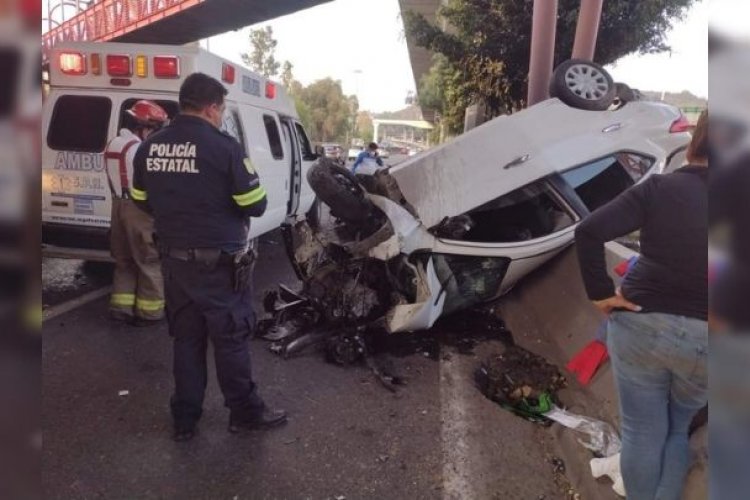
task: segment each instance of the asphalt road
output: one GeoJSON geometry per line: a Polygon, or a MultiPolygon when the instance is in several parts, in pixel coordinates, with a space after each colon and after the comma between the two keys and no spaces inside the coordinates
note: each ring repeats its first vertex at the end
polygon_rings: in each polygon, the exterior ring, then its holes
{"type": "MultiPolygon", "coordinates": [[[[309,498],[313,499],[356,498],[569,498],[567,481],[550,462],[556,451],[555,434],[508,413],[486,399],[473,387],[472,373],[485,353],[503,348],[498,341],[478,345],[474,355],[460,355],[444,345],[437,359],[428,358],[417,346],[412,354],[394,359],[396,369],[409,383],[394,394],[382,388],[365,366],[341,367],[327,364],[315,349],[287,361],[271,354],[265,341],[251,340],[255,376],[267,401],[290,411],[290,424],[277,430],[234,436],[226,431],[228,414],[212,373],[199,434],[191,443],[174,443],[170,437],[170,420],[167,405],[172,385],[170,340],[164,325],[140,329],[111,323],[106,318],[106,297],[44,323],[43,364],[44,493],[46,498],[309,498]]],[[[297,284],[276,234],[261,241],[261,259],[256,271],[257,296],[280,283],[297,284]]]]}
{"type": "MultiPolygon", "coordinates": [[[[287,361],[271,353],[263,340],[251,340],[254,373],[266,401],[289,411],[291,421],[283,428],[237,436],[226,432],[228,413],[212,372],[198,436],[189,443],[172,442],[168,402],[171,391],[171,345],[165,324],[139,329],[107,321],[105,296],[44,322],[43,363],[43,485],[45,498],[118,498],[241,499],[246,498],[355,499],[359,498],[532,499],[574,498],[582,490],[584,498],[612,498],[606,482],[594,482],[587,473],[586,453],[566,454],[561,449],[560,431],[545,429],[510,414],[482,396],[473,383],[473,373],[483,358],[504,348],[500,341],[482,341],[472,353],[460,354],[450,345],[440,345],[436,356],[429,357],[418,343],[391,357],[396,372],[408,382],[394,394],[383,388],[365,366],[341,367],[326,363],[316,348],[287,361]],[[562,455],[570,461],[562,472],[556,459],[562,455]]],[[[44,303],[55,308],[109,283],[111,268],[48,258],[43,265],[44,303]]],[[[277,232],[260,239],[260,261],[256,269],[256,311],[265,290],[276,288],[279,283],[298,286],[277,232]]],[[[541,339],[524,334],[516,340],[527,346],[541,345],[541,339]]],[[[393,165],[405,158],[390,158],[387,163],[393,165]]],[[[578,452],[580,447],[569,437],[568,442],[578,452]]],[[[213,372],[212,357],[209,353],[209,371],[213,372]]]]}

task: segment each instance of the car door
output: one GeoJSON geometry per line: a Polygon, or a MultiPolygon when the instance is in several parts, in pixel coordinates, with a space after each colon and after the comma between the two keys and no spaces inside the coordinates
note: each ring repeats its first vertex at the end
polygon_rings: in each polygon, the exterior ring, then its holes
{"type": "Polygon", "coordinates": [[[246,148],[246,153],[259,177],[262,185],[266,189],[268,202],[266,213],[260,218],[253,221],[250,234],[253,238],[279,227],[285,220],[289,190],[287,160],[288,154],[284,149],[276,113],[271,111],[247,106],[241,106],[236,114],[229,112],[225,114],[225,122],[228,116],[234,116],[236,121],[241,127],[245,139],[243,143],[246,148]]]}
{"type": "Polygon", "coordinates": [[[287,203],[287,215],[291,215],[296,214],[299,208],[300,201],[302,168],[301,161],[301,152],[299,148],[293,119],[282,116],[280,121],[281,125],[282,139],[285,150],[289,152],[288,167],[290,188],[287,203]]]}

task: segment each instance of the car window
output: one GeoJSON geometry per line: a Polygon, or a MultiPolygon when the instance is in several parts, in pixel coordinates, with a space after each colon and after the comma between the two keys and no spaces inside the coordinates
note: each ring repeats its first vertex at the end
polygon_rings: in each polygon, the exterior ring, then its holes
{"type": "Polygon", "coordinates": [[[444,314],[463,309],[494,299],[500,294],[501,286],[509,265],[510,259],[506,257],[484,257],[438,254],[431,254],[439,280],[443,285],[446,296],[446,300],[443,311],[444,314]]]}
{"type": "Polygon", "coordinates": [[[279,160],[284,158],[284,154],[277,122],[273,116],[269,115],[263,115],[263,119],[273,158],[279,160]]]}
{"type": "Polygon", "coordinates": [[[245,144],[240,123],[239,116],[236,110],[227,110],[223,116],[221,130],[231,136],[238,141],[244,150],[245,148],[245,144]]]}
{"type": "Polygon", "coordinates": [[[640,180],[654,165],[654,159],[635,153],[629,152],[624,152],[600,159],[562,173],[562,177],[574,190],[588,210],[592,211],[608,202],[640,180]]]}
{"type": "Polygon", "coordinates": [[[458,240],[491,243],[499,243],[518,242],[543,237],[572,226],[576,220],[571,210],[567,208],[549,183],[541,180],[515,190],[497,198],[461,216],[446,219],[432,230],[437,237],[458,240]]]}
{"type": "Polygon", "coordinates": [[[314,153],[310,145],[310,143],[304,129],[300,123],[295,123],[296,130],[300,148],[302,152],[302,158],[307,161],[314,159],[314,153]]]}
{"type": "Polygon", "coordinates": [[[94,152],[102,152],[107,144],[109,124],[111,113],[112,103],[109,98],[100,96],[65,95],[57,99],[52,114],[47,136],[47,144],[51,149],[63,151],[94,152]]]}
{"type": "MultiPolygon", "coordinates": [[[[129,98],[122,102],[120,109],[120,117],[118,126],[118,130],[124,128],[129,128],[135,125],[134,120],[126,111],[132,107],[140,98],[129,98]]],[[[179,112],[179,107],[177,101],[167,100],[152,100],[166,111],[170,120],[174,118],[179,112]]]]}

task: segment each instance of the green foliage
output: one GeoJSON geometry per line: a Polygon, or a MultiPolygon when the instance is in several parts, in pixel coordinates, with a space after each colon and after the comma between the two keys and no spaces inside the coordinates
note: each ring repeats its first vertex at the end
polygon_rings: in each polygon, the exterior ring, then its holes
{"type": "Polygon", "coordinates": [[[306,87],[299,86],[299,92],[293,95],[300,97],[298,102],[302,105],[302,112],[298,104],[298,113],[309,113],[309,123],[303,123],[313,141],[318,142],[344,142],[351,132],[358,105],[356,98],[344,96],[341,86],[341,83],[330,78],[326,78],[315,82],[306,87]]]}
{"type": "Polygon", "coordinates": [[[369,113],[364,111],[358,113],[356,117],[354,137],[355,137],[361,140],[366,144],[373,140],[374,128],[372,117],[369,113]]]}
{"type": "Polygon", "coordinates": [[[280,78],[281,82],[285,89],[289,92],[292,86],[292,82],[294,81],[293,72],[293,64],[289,61],[284,61],[280,78]]]}
{"type": "MultiPolygon", "coordinates": [[[[403,13],[406,31],[418,45],[439,54],[432,69],[420,82],[419,100],[421,104],[440,113],[449,132],[459,132],[462,127],[465,107],[473,102],[484,101],[492,115],[510,113],[525,106],[530,48],[533,4],[532,0],[450,0],[440,11],[440,15],[451,27],[447,32],[428,22],[422,15],[411,12],[403,13]]],[[[650,53],[668,50],[664,37],[673,21],[682,17],[695,0],[605,0],[603,8],[595,60],[601,64],[609,64],[626,55],[637,52],[650,53]]],[[[572,51],[580,0],[559,0],[555,65],[569,58],[572,51]]]]}
{"type": "Polygon", "coordinates": [[[294,101],[300,119],[311,139],[316,142],[346,141],[350,138],[354,128],[359,105],[356,96],[345,96],[342,91],[340,82],[327,78],[316,82],[306,87],[293,78],[293,64],[289,61],[284,61],[283,66],[275,57],[275,52],[278,42],[273,37],[272,27],[252,30],[249,37],[252,51],[241,55],[243,62],[252,69],[269,79],[279,76],[282,84],[294,101]]]}
{"type": "Polygon", "coordinates": [[[261,29],[254,29],[250,31],[249,39],[252,50],[250,53],[246,53],[240,54],[245,65],[267,78],[271,78],[277,76],[279,72],[280,64],[275,57],[275,51],[278,41],[273,38],[273,32],[272,27],[268,26],[261,29]]]}

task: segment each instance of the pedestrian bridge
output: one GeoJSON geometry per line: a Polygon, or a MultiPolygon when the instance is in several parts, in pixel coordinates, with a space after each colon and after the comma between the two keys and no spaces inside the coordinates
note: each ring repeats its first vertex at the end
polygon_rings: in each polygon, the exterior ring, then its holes
{"type": "Polygon", "coordinates": [[[52,28],[41,36],[45,53],[57,43],[63,41],[89,41],[104,42],[109,41],[181,45],[299,11],[332,0],[114,0],[90,0],[87,8],[72,18],[52,28]]]}

